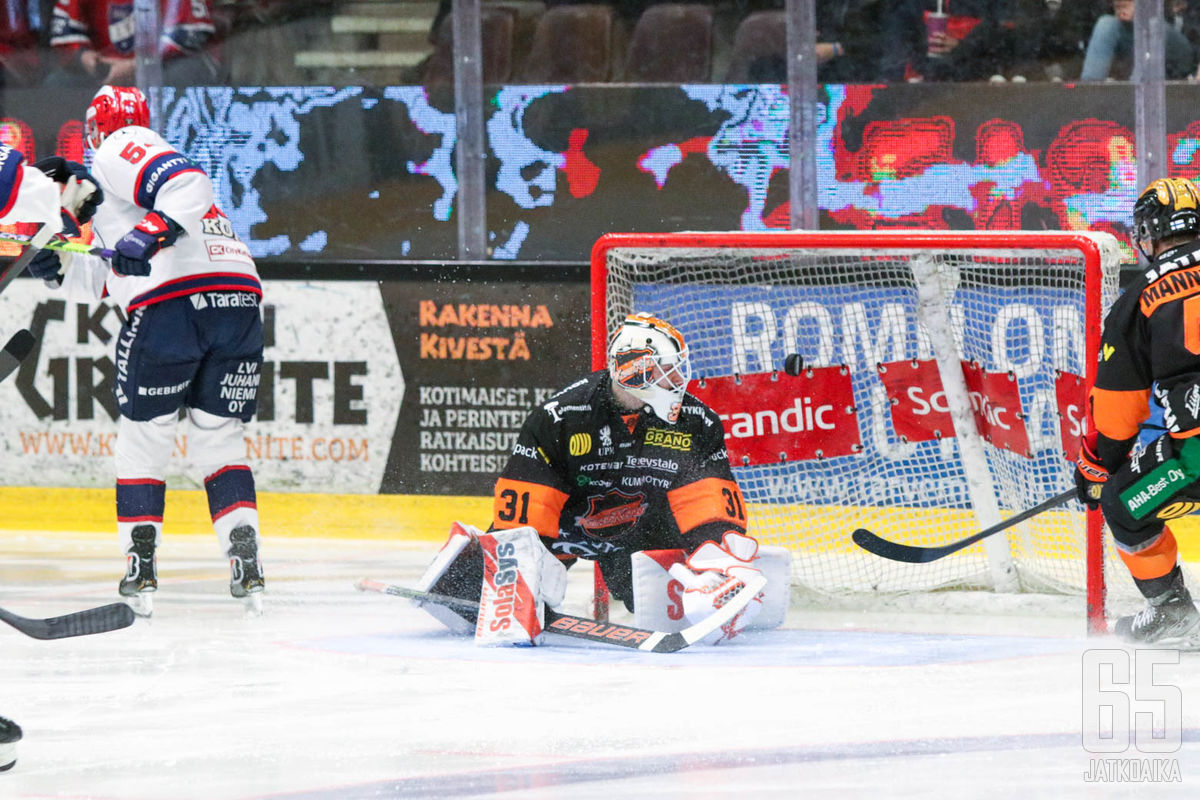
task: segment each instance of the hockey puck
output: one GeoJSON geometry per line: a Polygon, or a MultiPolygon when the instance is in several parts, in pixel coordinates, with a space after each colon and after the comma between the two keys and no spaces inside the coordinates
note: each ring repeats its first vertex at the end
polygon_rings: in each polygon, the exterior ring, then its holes
{"type": "Polygon", "coordinates": [[[22,738],[22,730],[18,724],[0,716],[0,771],[5,771],[15,766],[17,742],[22,738]]]}
{"type": "Polygon", "coordinates": [[[799,376],[804,368],[804,363],[801,354],[797,353],[792,353],[785,358],[784,369],[787,374],[793,376],[799,376]]]}

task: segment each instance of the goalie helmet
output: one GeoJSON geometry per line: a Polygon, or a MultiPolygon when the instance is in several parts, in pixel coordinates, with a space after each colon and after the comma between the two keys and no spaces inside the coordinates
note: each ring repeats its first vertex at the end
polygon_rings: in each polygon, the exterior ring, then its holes
{"type": "Polygon", "coordinates": [[[101,87],[88,106],[85,117],[85,129],[88,143],[93,150],[98,149],[107,136],[124,127],[132,125],[147,127],[151,124],[147,98],[137,87],[129,87],[105,85],[101,87]]]}
{"type": "Polygon", "coordinates": [[[1133,214],[1135,240],[1138,247],[1149,260],[1153,258],[1154,244],[1165,238],[1181,234],[1200,235],[1200,191],[1191,180],[1184,178],[1166,178],[1153,181],[1141,194],[1135,204],[1133,214]]]}
{"type": "Polygon", "coordinates": [[[612,381],[637,399],[649,406],[656,416],[670,423],[677,422],[684,394],[691,377],[691,369],[687,347],[681,334],[669,323],[645,313],[628,315],[609,341],[608,366],[612,381]]]}

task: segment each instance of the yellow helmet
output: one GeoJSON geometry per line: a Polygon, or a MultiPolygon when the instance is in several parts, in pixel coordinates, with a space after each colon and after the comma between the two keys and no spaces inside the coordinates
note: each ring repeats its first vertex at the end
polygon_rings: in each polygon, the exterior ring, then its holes
{"type": "Polygon", "coordinates": [[[1188,178],[1164,178],[1153,181],[1141,194],[1135,204],[1133,211],[1135,238],[1139,248],[1148,259],[1153,255],[1142,242],[1149,242],[1152,251],[1153,244],[1164,238],[1180,234],[1200,235],[1200,189],[1188,178]]]}

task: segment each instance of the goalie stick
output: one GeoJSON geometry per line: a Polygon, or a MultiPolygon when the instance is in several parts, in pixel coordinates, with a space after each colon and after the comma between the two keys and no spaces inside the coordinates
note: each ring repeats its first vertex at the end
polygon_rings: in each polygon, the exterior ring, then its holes
{"type": "Polygon", "coordinates": [[[130,626],[134,622],[135,616],[131,608],[125,603],[118,602],[102,606],[47,619],[26,618],[0,608],[0,620],[30,637],[42,640],[60,639],[100,633],[116,630],[130,626]]]}
{"type": "Polygon", "coordinates": [[[1015,525],[1041,513],[1061,505],[1076,497],[1076,489],[1071,489],[1036,506],[1021,512],[1006,520],[961,540],[943,546],[925,547],[910,545],[888,541],[866,529],[860,528],[854,531],[852,538],[857,545],[871,553],[891,560],[909,563],[928,563],[942,558],[967,547],[985,538],[1015,525]]]}
{"type": "MultiPolygon", "coordinates": [[[[548,608],[545,611],[545,631],[596,642],[659,653],[678,651],[702,639],[734,618],[762,591],[766,584],[766,577],[754,576],[745,581],[742,589],[731,599],[707,618],[676,633],[669,633],[617,625],[560,613],[548,608]]],[[[355,584],[360,591],[372,591],[468,611],[479,611],[479,603],[449,596],[410,589],[367,578],[355,584]]]]}

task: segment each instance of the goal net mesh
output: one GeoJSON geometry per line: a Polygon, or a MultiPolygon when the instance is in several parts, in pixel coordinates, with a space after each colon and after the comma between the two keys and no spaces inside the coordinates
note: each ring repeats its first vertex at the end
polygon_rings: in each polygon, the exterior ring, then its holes
{"type": "MultiPolygon", "coordinates": [[[[924,546],[946,545],[982,529],[969,486],[971,475],[955,435],[913,441],[898,433],[879,364],[932,361],[936,349],[923,315],[914,264],[929,267],[944,292],[935,316],[948,323],[959,359],[987,373],[1005,374],[1017,387],[1029,451],[1021,454],[984,438],[985,477],[1002,519],[1073,487],[1073,463],[1064,455],[1063,416],[1055,388],[1061,376],[1088,376],[1088,326],[1097,337],[1101,317],[1117,296],[1120,252],[1111,237],[1094,235],[1098,250],[1063,243],[1069,237],[1007,236],[1003,246],[958,231],[937,238],[858,234],[842,243],[837,234],[717,235],[606,236],[593,255],[594,314],[603,313],[603,327],[594,323],[594,347],[629,311],[650,312],[673,323],[689,342],[695,386],[712,377],[775,372],[779,381],[787,354],[801,353],[806,368],[842,367],[849,372],[860,445],[856,452],[745,465],[730,450],[735,474],[749,505],[749,529],[762,543],[786,546],[793,556],[793,585],[813,595],[887,594],[995,588],[995,576],[983,543],[929,564],[905,564],[869,555],[851,542],[850,533],[862,526],[889,540],[924,546]]],[[[1082,594],[1086,585],[1087,513],[1074,500],[993,537],[1011,561],[1021,591],[1082,594]]],[[[1110,594],[1137,595],[1108,543],[1106,579],[1110,594]]]]}

